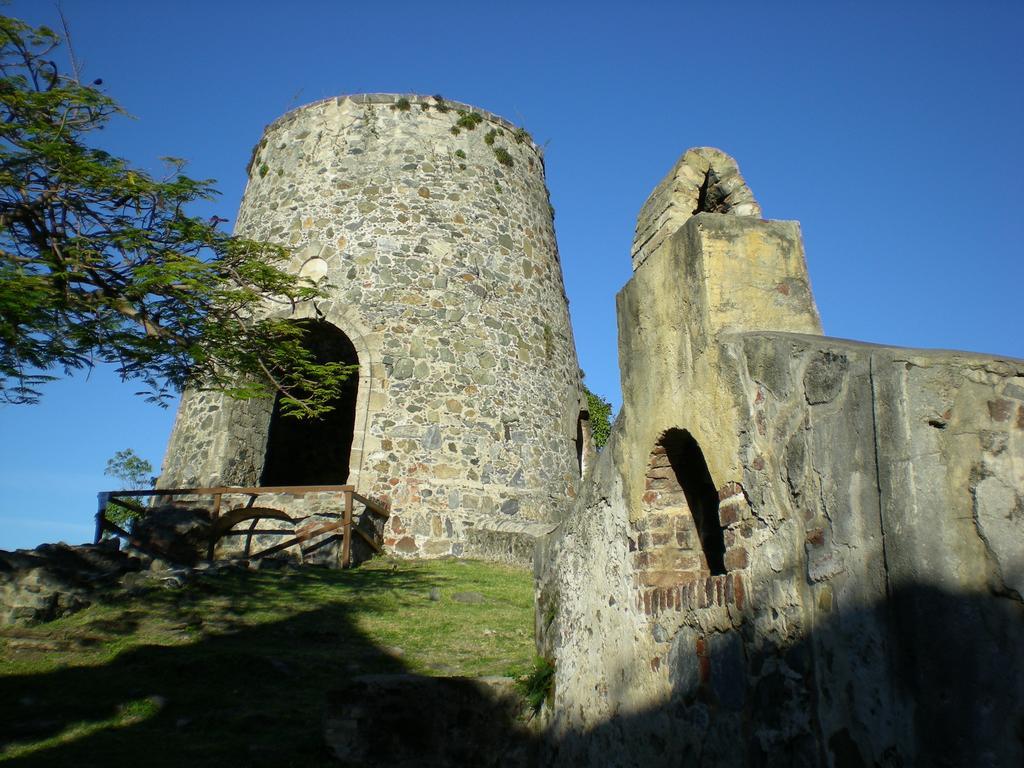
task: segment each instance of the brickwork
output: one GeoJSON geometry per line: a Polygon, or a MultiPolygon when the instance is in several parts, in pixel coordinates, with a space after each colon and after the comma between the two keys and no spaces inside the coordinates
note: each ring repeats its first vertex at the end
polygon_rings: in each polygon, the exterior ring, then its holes
{"type": "Polygon", "coordinates": [[[650,195],[638,217],[632,248],[632,262],[634,271],[690,218],[698,213],[707,212],[746,217],[761,218],[761,209],[741,174],[734,159],[720,150],[708,146],[688,150],[650,195]]]}
{"type": "Polygon", "coordinates": [[[725,547],[723,557],[726,573],[713,574],[701,541],[700,532],[663,437],[651,452],[646,471],[642,513],[631,525],[629,540],[630,555],[637,582],[637,608],[652,617],[669,610],[677,611],[729,605],[743,607],[746,595],[741,573],[748,565],[746,542],[752,535],[754,525],[742,487],[737,483],[727,483],[717,490],[718,516],[725,547]]]}

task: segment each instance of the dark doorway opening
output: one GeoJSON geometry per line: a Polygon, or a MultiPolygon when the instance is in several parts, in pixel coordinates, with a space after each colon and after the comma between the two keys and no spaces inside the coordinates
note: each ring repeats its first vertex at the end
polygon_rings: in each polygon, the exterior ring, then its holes
{"type": "MultiPolygon", "coordinates": [[[[282,416],[279,394],[276,398],[269,428],[265,461],[260,483],[264,486],[342,484],[347,483],[355,422],[355,412],[358,389],[358,374],[354,374],[345,383],[342,393],[330,403],[334,409],[319,419],[304,419],[282,416]]],[[[350,339],[336,327],[323,321],[301,321],[300,325],[304,332],[303,343],[318,363],[337,362],[356,365],[359,361],[355,348],[350,339]]]]}
{"type": "Polygon", "coordinates": [[[688,431],[673,428],[666,431],[659,442],[665,449],[669,463],[684,494],[696,527],[704,556],[711,574],[718,575],[727,573],[724,561],[725,549],[724,536],[719,515],[719,497],[704,456],[697,442],[688,431]]]}

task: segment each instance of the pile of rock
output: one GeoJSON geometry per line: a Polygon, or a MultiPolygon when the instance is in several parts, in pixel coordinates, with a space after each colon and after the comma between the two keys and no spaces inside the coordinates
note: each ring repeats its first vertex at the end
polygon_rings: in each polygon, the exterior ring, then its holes
{"type": "Polygon", "coordinates": [[[291,567],[289,562],[265,560],[223,560],[212,563],[202,561],[189,565],[178,563],[131,548],[121,549],[118,540],[111,539],[95,545],[44,544],[34,550],[0,551],[0,626],[27,625],[50,621],[69,615],[88,606],[100,598],[122,594],[139,595],[155,589],[181,589],[201,574],[213,574],[236,569],[291,567]]]}
{"type": "MultiPolygon", "coordinates": [[[[206,562],[211,532],[210,516],[207,510],[168,505],[150,510],[144,519],[134,522],[131,529],[132,543],[123,549],[117,538],[90,545],[45,544],[33,550],[0,551],[0,626],[32,624],[54,620],[85,608],[104,594],[123,592],[137,595],[153,589],[177,589],[183,587],[199,573],[211,573],[238,568],[270,568],[293,567],[294,551],[283,552],[276,558],[249,560],[242,551],[219,552],[220,559],[212,563],[206,562]]],[[[337,556],[321,546],[320,557],[306,558],[299,552],[300,561],[337,563],[337,556]]]]}
{"type": "Polygon", "coordinates": [[[52,620],[69,614],[88,606],[99,592],[118,587],[125,574],[140,570],[143,566],[142,559],[120,550],[115,540],[95,545],[44,544],[34,550],[0,551],[0,625],[27,624],[52,620]]]}

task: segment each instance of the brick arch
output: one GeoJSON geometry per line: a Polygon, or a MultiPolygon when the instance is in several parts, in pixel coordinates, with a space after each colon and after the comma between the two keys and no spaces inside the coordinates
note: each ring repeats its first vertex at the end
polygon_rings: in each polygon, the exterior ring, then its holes
{"type": "Polygon", "coordinates": [[[640,514],[631,526],[630,548],[640,591],[637,603],[648,613],[657,613],[666,608],[698,608],[735,602],[743,587],[734,571],[746,567],[746,552],[738,541],[736,524],[740,521],[740,505],[745,499],[737,483],[729,483],[717,488],[698,443],[686,429],[670,428],[660,435],[650,453],[645,473],[645,487],[640,514]]]}
{"type": "Polygon", "coordinates": [[[643,206],[638,217],[631,253],[634,270],[667,239],[671,237],[689,218],[699,213],[712,213],[760,218],[761,209],[733,158],[721,150],[710,147],[697,147],[687,150],[651,194],[643,206]]]}

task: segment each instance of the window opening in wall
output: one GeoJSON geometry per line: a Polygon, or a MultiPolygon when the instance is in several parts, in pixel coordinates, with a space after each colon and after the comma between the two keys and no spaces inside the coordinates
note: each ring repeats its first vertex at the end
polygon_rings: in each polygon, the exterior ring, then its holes
{"type": "MultiPolygon", "coordinates": [[[[264,467],[260,482],[263,486],[295,485],[343,484],[347,482],[355,421],[355,412],[359,377],[356,373],[348,379],[340,396],[331,402],[334,409],[319,419],[302,419],[281,416],[279,393],[275,401],[269,429],[264,467]]],[[[338,362],[346,364],[358,364],[358,355],[350,339],[336,327],[324,321],[300,321],[304,333],[303,344],[312,352],[317,363],[338,362]]]]}
{"type": "Polygon", "coordinates": [[[579,474],[582,478],[586,468],[586,463],[587,445],[590,439],[589,418],[589,413],[584,410],[579,413],[577,424],[576,438],[575,442],[579,474]]]}
{"type": "Polygon", "coordinates": [[[714,169],[710,168],[706,171],[704,180],[698,191],[698,198],[696,206],[692,213],[695,215],[702,212],[719,213],[728,213],[730,209],[726,194],[719,185],[721,180],[714,169]]]}
{"type": "Polygon", "coordinates": [[[719,503],[718,494],[703,454],[697,442],[688,431],[674,428],[666,431],[659,442],[665,449],[668,460],[677,481],[682,490],[696,527],[702,550],[711,574],[718,575],[726,573],[724,560],[725,550],[724,536],[719,516],[719,503]]]}

